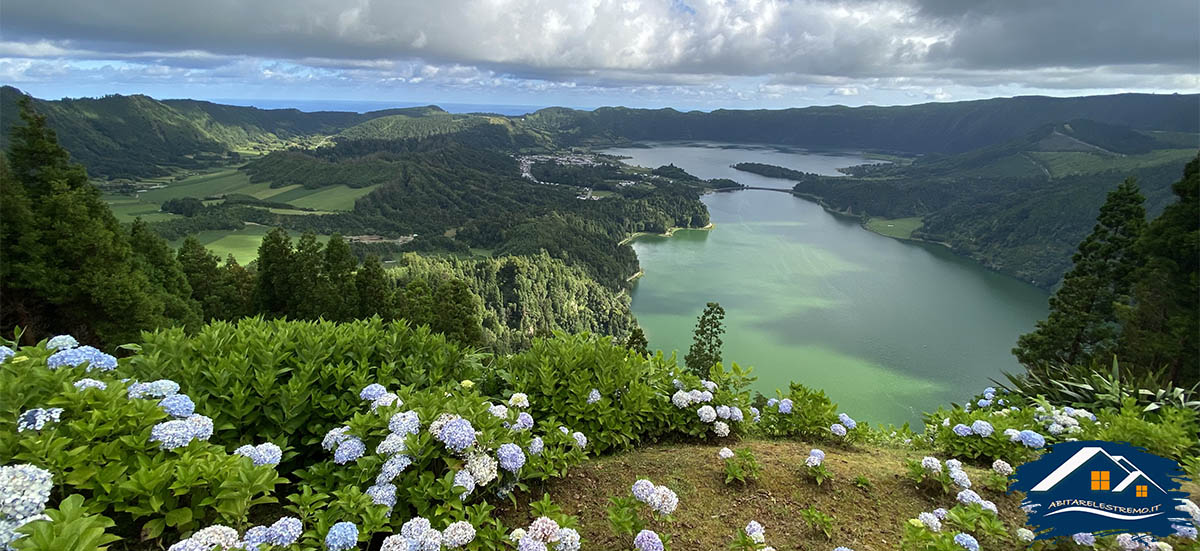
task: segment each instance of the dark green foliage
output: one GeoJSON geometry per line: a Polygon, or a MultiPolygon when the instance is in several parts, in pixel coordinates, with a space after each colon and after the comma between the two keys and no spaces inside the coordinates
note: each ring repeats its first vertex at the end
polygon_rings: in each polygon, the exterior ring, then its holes
{"type": "Polygon", "coordinates": [[[358,261],[351,251],[350,247],[340,235],[334,233],[325,245],[323,264],[321,271],[321,281],[320,294],[325,298],[325,306],[322,316],[330,321],[348,321],[360,316],[359,307],[360,301],[358,296],[354,274],[358,261]]]}
{"type": "Polygon", "coordinates": [[[151,230],[139,217],[132,225],[130,233],[130,242],[133,254],[133,261],[136,269],[146,275],[154,293],[162,299],[164,306],[164,315],[175,323],[193,329],[198,327],[202,321],[202,306],[195,298],[190,282],[174,252],[166,241],[151,230]]]}
{"type": "Polygon", "coordinates": [[[3,198],[4,240],[0,245],[0,264],[4,264],[0,293],[3,330],[9,334],[16,325],[26,329],[27,338],[35,340],[49,334],[71,332],[84,341],[114,344],[132,341],[140,331],[172,323],[195,322],[195,311],[186,304],[189,294],[171,295],[186,290],[174,273],[173,258],[165,254],[143,231],[138,236],[138,257],[130,243],[130,238],[101,199],[98,191],[87,182],[87,174],[80,165],[71,163],[67,152],[58,145],[54,131],[48,128],[45,117],[32,112],[28,101],[22,102],[21,119],[25,124],[14,127],[7,163],[0,163],[3,198]]]}
{"type": "Polygon", "coordinates": [[[725,483],[730,484],[734,482],[744,485],[758,480],[762,468],[750,448],[740,448],[734,451],[734,456],[724,460],[725,483]]]}
{"type": "Polygon", "coordinates": [[[1074,260],[1074,268],[1066,275],[1062,286],[1050,299],[1050,312],[1047,319],[1039,322],[1035,331],[1021,336],[1013,353],[1032,372],[1051,364],[1070,365],[1091,363],[1093,359],[1103,361],[1116,352],[1118,329],[1115,310],[1116,305],[1128,301],[1134,272],[1142,264],[1141,255],[1135,246],[1146,225],[1143,199],[1134,180],[1128,179],[1109,194],[1106,203],[1102,206],[1093,232],[1080,245],[1074,260]]]}
{"type": "Polygon", "coordinates": [[[791,413],[784,413],[779,411],[778,405],[764,406],[761,413],[762,417],[759,427],[764,434],[777,437],[783,436],[796,438],[813,439],[830,437],[829,427],[838,421],[836,405],[826,396],[823,390],[813,390],[802,384],[792,382],[786,394],[780,393],[777,399],[790,399],[793,403],[791,413]]]}
{"type": "Polygon", "coordinates": [[[323,272],[324,256],[321,245],[315,234],[306,232],[300,238],[289,259],[287,311],[289,317],[300,319],[317,319],[327,312],[335,301],[339,301],[347,297],[333,297],[326,295],[323,291],[324,276],[323,272]]]}
{"type": "Polygon", "coordinates": [[[253,304],[255,311],[271,317],[287,315],[291,303],[291,289],[293,274],[293,249],[290,236],[283,229],[277,228],[269,232],[263,239],[258,250],[255,289],[253,304]]]}
{"type": "Polygon", "coordinates": [[[1168,367],[1170,379],[1184,385],[1200,383],[1200,261],[1200,155],[1187,165],[1182,178],[1172,187],[1178,201],[1167,206],[1159,217],[1150,223],[1137,247],[1146,260],[1136,273],[1137,281],[1133,287],[1132,308],[1122,313],[1123,323],[1122,344],[1123,356],[1135,364],[1148,369],[1168,367]]]}
{"type": "Polygon", "coordinates": [[[200,199],[192,197],[185,197],[181,198],[174,198],[164,201],[160,207],[163,212],[178,214],[188,217],[192,217],[204,209],[204,204],[200,199]]]}
{"type": "Polygon", "coordinates": [[[696,177],[688,173],[683,169],[676,166],[673,164],[664,165],[657,168],[653,169],[652,174],[673,179],[686,180],[698,180],[696,177]]]}
{"type": "Polygon", "coordinates": [[[626,348],[640,355],[644,356],[648,355],[648,341],[641,327],[635,327],[630,333],[625,345],[626,348]]]}
{"type": "Polygon", "coordinates": [[[358,303],[357,313],[362,317],[378,316],[384,319],[393,319],[395,315],[394,300],[394,289],[378,257],[372,255],[367,257],[355,275],[355,287],[358,303]]]}
{"type": "Polygon", "coordinates": [[[541,182],[599,189],[612,189],[611,185],[607,184],[604,180],[619,180],[624,178],[623,172],[615,165],[603,164],[596,166],[582,166],[556,163],[552,162],[534,163],[531,168],[531,174],[541,182]]]}
{"type": "Polygon", "coordinates": [[[724,310],[718,303],[709,302],[697,322],[693,337],[693,342],[685,359],[688,369],[699,376],[703,377],[711,367],[722,362],[721,352],[722,340],[720,335],[724,333],[722,323],[725,314],[724,310]]]}
{"type": "Polygon", "coordinates": [[[176,254],[178,261],[192,291],[192,298],[201,304],[202,320],[230,320],[249,315],[254,285],[254,276],[238,265],[231,255],[224,266],[220,266],[220,259],[209,251],[195,238],[189,237],[184,240],[176,254]]]}
{"type": "Polygon", "coordinates": [[[474,294],[463,280],[451,277],[445,278],[430,274],[429,276],[419,276],[410,280],[404,285],[397,303],[396,315],[415,324],[428,325],[436,332],[442,333],[457,342],[478,346],[486,344],[482,326],[482,305],[478,296],[474,294]]]}

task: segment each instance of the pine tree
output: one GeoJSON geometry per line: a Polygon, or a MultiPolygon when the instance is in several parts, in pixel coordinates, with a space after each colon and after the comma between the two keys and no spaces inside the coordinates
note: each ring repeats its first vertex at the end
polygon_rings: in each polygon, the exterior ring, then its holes
{"type": "Polygon", "coordinates": [[[232,254],[229,254],[221,270],[221,285],[219,289],[219,294],[223,319],[237,319],[256,314],[253,305],[256,283],[256,275],[240,265],[232,254]]]}
{"type": "Polygon", "coordinates": [[[393,300],[393,289],[382,264],[377,255],[370,255],[365,260],[355,275],[355,287],[357,295],[357,304],[356,317],[365,318],[377,315],[386,320],[392,319],[394,315],[393,300]]]}
{"type": "Polygon", "coordinates": [[[407,282],[401,291],[397,293],[398,297],[396,306],[397,316],[408,320],[414,325],[431,325],[434,311],[433,289],[427,280],[421,276],[407,282]]]}
{"type": "Polygon", "coordinates": [[[298,241],[292,259],[291,273],[289,278],[291,295],[289,302],[288,316],[297,319],[318,319],[328,310],[331,297],[325,296],[322,275],[324,260],[323,248],[314,232],[305,232],[298,241]]]}
{"type": "Polygon", "coordinates": [[[461,343],[478,346],[483,344],[482,307],[480,300],[461,279],[451,278],[439,284],[433,295],[433,304],[436,305],[431,322],[432,330],[446,334],[450,338],[461,343]]]}
{"type": "Polygon", "coordinates": [[[1155,370],[1166,367],[1169,378],[1182,386],[1200,382],[1200,154],[1186,166],[1182,179],[1172,187],[1178,201],[1166,207],[1160,216],[1150,223],[1137,246],[1146,260],[1136,274],[1132,306],[1123,312],[1122,353],[1123,365],[1134,365],[1143,369],[1155,370]]]}
{"type": "Polygon", "coordinates": [[[202,318],[202,310],[199,302],[193,299],[193,292],[189,282],[176,256],[165,239],[153,232],[141,218],[137,218],[132,225],[130,233],[130,242],[136,267],[147,275],[153,290],[158,296],[164,307],[163,313],[169,323],[195,329],[200,325],[202,318]]]}
{"type": "Polygon", "coordinates": [[[358,295],[355,288],[354,271],[357,265],[357,259],[344,239],[338,234],[333,234],[325,246],[321,279],[323,296],[326,307],[324,314],[325,319],[337,321],[348,321],[355,318],[358,305],[358,295]]]}
{"type": "Polygon", "coordinates": [[[643,357],[648,356],[648,342],[643,331],[640,327],[635,327],[632,331],[627,339],[625,347],[630,350],[637,353],[643,357]]]}
{"type": "Polygon", "coordinates": [[[283,228],[274,228],[262,240],[259,247],[257,261],[258,266],[253,297],[253,310],[268,317],[280,317],[288,315],[292,295],[291,291],[294,253],[290,237],[283,228]]]}
{"type": "Polygon", "coordinates": [[[1021,336],[1013,353],[1028,370],[1039,370],[1048,365],[1086,365],[1095,360],[1110,361],[1116,351],[1119,332],[1117,313],[1120,304],[1128,302],[1132,288],[1133,274],[1141,262],[1142,255],[1135,246],[1146,226],[1143,199],[1135,180],[1129,178],[1108,194],[1092,233],[1082,242],[1073,258],[1074,266],[1064,277],[1062,285],[1050,299],[1048,319],[1037,322],[1035,331],[1021,336]]]}
{"type": "Polygon", "coordinates": [[[694,373],[703,379],[707,378],[712,367],[722,362],[721,349],[723,343],[720,336],[724,331],[722,324],[725,313],[723,308],[717,302],[709,302],[698,320],[694,335],[693,342],[685,359],[686,366],[694,373]]]}

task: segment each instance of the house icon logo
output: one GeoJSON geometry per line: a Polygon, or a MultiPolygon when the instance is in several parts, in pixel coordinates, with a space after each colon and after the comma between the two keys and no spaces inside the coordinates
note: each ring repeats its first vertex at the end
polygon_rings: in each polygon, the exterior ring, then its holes
{"type": "Polygon", "coordinates": [[[1188,523],[1188,518],[1174,508],[1189,495],[1180,489],[1185,474],[1175,461],[1157,456],[1129,444],[1097,441],[1059,443],[1035,461],[1023,464],[1016,471],[1009,491],[1024,491],[1026,495],[1022,504],[1029,516],[1029,523],[1040,540],[1086,532],[1101,534],[1138,533],[1166,537],[1174,533],[1173,524],[1188,523]]]}

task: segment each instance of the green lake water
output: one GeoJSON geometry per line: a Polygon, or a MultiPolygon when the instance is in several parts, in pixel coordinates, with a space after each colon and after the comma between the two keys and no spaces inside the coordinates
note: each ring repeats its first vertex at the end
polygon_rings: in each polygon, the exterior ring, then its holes
{"type": "MultiPolygon", "coordinates": [[[[1029,331],[1047,312],[1047,293],[1021,281],[988,270],[941,247],[895,240],[863,230],[856,221],[828,213],[817,204],[776,191],[746,190],[704,196],[716,229],[677,231],[672,238],[651,236],[633,242],[644,273],[632,291],[632,307],[653,348],[686,354],[696,319],[708,301],[719,301],[726,311],[723,357],[754,369],[755,389],[771,396],[794,380],[826,391],[845,413],[870,422],[920,425],[920,413],[975,394],[1004,372],[1021,369],[1009,352],[1019,334],[1029,331]]],[[[630,157],[628,163],[654,167],[671,162],[702,178],[727,177],[752,186],[790,188],[790,183],[733,170],[729,165],[743,161],[773,164],[809,172],[836,175],[836,168],[869,162],[852,154],[818,154],[770,148],[694,143],[690,144],[654,144],[653,148],[622,148],[605,151],[630,157]]]]}

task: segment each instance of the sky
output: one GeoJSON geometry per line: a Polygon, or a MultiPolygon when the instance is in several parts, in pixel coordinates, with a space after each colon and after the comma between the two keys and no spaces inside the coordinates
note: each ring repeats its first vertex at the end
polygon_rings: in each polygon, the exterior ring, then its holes
{"type": "Polygon", "coordinates": [[[4,0],[0,8],[0,82],[47,99],[141,93],[158,98],[244,99],[273,105],[301,100],[592,107],[615,105],[687,109],[803,107],[813,105],[892,105],[1026,95],[1072,96],[1129,92],[1200,93],[1200,3],[1195,0],[290,0],[4,0]]]}

